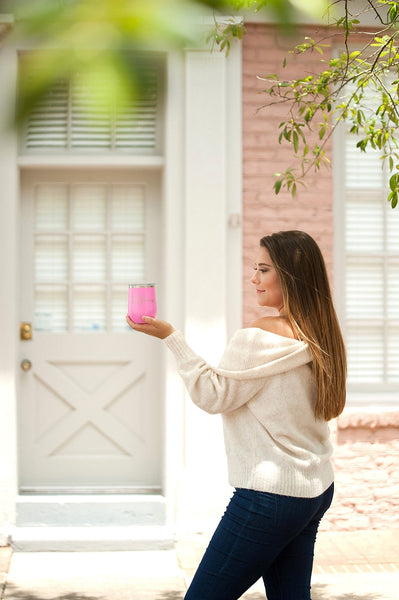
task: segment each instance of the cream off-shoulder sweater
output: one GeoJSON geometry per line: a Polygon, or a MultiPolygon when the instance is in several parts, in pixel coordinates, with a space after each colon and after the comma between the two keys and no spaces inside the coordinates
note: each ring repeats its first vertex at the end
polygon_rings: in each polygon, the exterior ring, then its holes
{"type": "Polygon", "coordinates": [[[228,345],[218,367],[213,367],[193,352],[180,331],[174,332],[163,341],[176,357],[180,374],[194,403],[207,413],[222,413],[224,434],[230,485],[237,488],[244,488],[291,496],[308,498],[320,495],[330,486],[334,478],[330,457],[332,449],[329,439],[329,428],[326,422],[315,418],[314,411],[316,388],[311,368],[311,353],[306,343],[274,334],[261,329],[252,327],[238,330],[228,345]]]}

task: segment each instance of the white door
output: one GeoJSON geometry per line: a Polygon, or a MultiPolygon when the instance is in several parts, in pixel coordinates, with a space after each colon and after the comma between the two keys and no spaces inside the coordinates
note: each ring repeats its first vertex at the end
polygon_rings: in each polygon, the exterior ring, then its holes
{"type": "Polygon", "coordinates": [[[97,171],[70,174],[66,171],[25,172],[22,177],[21,244],[20,321],[32,324],[32,339],[20,341],[20,359],[26,369],[20,371],[19,400],[19,478],[21,492],[60,491],[158,491],[161,485],[161,448],[160,345],[157,341],[129,331],[125,322],[128,283],[146,281],[155,282],[160,291],[160,176],[157,172],[97,171]]]}

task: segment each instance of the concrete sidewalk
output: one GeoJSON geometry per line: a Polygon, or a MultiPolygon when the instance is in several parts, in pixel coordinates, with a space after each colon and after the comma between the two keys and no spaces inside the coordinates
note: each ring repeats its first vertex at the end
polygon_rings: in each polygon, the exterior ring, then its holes
{"type": "MultiPolygon", "coordinates": [[[[0,580],[1,600],[182,600],[190,580],[207,544],[206,536],[197,535],[178,540],[174,550],[134,552],[60,553],[12,553],[9,548],[0,548],[0,580]]],[[[392,531],[320,532],[317,543],[312,588],[312,600],[399,600],[399,530],[392,531]]],[[[265,600],[263,585],[259,582],[241,598],[247,600],[265,600]]]]}

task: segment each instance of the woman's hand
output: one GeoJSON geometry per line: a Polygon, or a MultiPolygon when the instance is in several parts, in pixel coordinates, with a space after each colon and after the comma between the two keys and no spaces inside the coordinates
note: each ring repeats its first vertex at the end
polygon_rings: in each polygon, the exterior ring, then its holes
{"type": "Polygon", "coordinates": [[[126,315],[126,320],[130,327],[134,330],[161,339],[165,338],[175,331],[172,325],[168,322],[157,319],[151,317],[143,316],[142,319],[146,324],[139,324],[135,323],[126,315]]]}

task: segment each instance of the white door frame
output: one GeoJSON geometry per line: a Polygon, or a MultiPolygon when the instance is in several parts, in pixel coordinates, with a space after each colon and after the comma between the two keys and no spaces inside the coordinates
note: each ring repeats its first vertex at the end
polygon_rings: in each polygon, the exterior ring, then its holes
{"type": "Polygon", "coordinates": [[[1,290],[0,295],[0,328],[2,335],[0,346],[0,396],[1,400],[0,429],[0,454],[1,458],[0,479],[0,545],[7,544],[9,528],[15,521],[15,502],[17,491],[17,458],[16,397],[17,349],[18,344],[17,317],[17,258],[18,199],[19,189],[17,159],[17,142],[15,133],[9,128],[8,119],[11,113],[10,108],[14,104],[17,79],[17,56],[15,50],[4,47],[0,49],[0,79],[3,83],[2,95],[0,93],[0,179],[1,183],[0,200],[0,250],[1,254],[0,269],[1,290]]]}
{"type": "MultiPolygon", "coordinates": [[[[242,194],[241,179],[241,44],[233,45],[228,59],[222,53],[203,50],[188,50],[184,56],[172,54],[169,58],[168,104],[166,125],[165,172],[165,278],[166,284],[165,317],[184,331],[194,350],[214,364],[220,358],[227,338],[242,324],[241,305],[242,268],[241,213],[242,194]]],[[[172,357],[167,355],[165,365],[165,396],[166,457],[165,488],[169,503],[169,519],[186,531],[212,528],[230,492],[228,488],[220,418],[207,415],[194,407],[185,394],[172,357]]]]}

